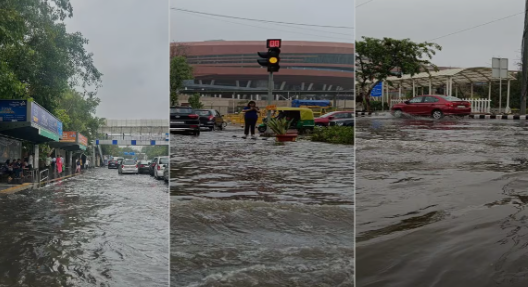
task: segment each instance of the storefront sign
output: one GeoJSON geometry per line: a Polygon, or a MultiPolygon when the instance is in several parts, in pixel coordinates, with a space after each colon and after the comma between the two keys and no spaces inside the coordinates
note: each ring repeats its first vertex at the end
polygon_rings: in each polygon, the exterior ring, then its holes
{"type": "Polygon", "coordinates": [[[88,141],[87,137],[83,136],[83,135],[79,133],[77,134],[78,136],[78,143],[85,146],[88,146],[88,141]]]}
{"type": "Polygon", "coordinates": [[[72,143],[76,143],[77,141],[77,133],[75,132],[69,131],[65,131],[64,133],[63,131],[62,139],[61,137],[60,142],[72,143]]]}
{"type": "Polygon", "coordinates": [[[0,100],[0,122],[23,122],[27,121],[27,100],[0,100]]]}
{"type": "Polygon", "coordinates": [[[37,125],[42,128],[46,129],[59,136],[59,138],[62,137],[63,132],[62,129],[62,123],[56,118],[43,108],[34,102],[32,102],[31,109],[31,122],[37,125]]]}

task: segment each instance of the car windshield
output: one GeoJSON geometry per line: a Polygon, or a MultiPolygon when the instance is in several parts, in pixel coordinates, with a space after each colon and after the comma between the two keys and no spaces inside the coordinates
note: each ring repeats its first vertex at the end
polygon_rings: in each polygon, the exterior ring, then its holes
{"type": "Polygon", "coordinates": [[[442,96],[445,100],[453,102],[458,101],[464,101],[461,99],[456,97],[450,96],[442,96]]]}
{"type": "Polygon", "coordinates": [[[136,162],[133,160],[124,160],[124,165],[135,165],[136,162]]]}
{"type": "Polygon", "coordinates": [[[160,158],[160,164],[165,164],[169,163],[169,159],[167,158],[160,158]]]}
{"type": "Polygon", "coordinates": [[[190,114],[194,111],[190,108],[171,108],[170,111],[171,114],[190,114]]]}
{"type": "Polygon", "coordinates": [[[195,112],[197,113],[195,114],[198,114],[200,116],[207,116],[211,114],[211,112],[206,110],[199,110],[195,112]]]}

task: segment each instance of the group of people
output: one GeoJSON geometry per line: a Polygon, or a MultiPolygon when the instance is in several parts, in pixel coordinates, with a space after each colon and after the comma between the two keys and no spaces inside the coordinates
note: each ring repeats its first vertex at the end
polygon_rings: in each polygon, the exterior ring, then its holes
{"type": "Polygon", "coordinates": [[[5,166],[7,170],[8,176],[9,174],[9,179],[15,178],[16,179],[20,178],[23,171],[24,170],[30,169],[33,167],[26,160],[22,161],[21,159],[17,159],[9,160],[9,159],[5,161],[5,166]]]}
{"type": "Polygon", "coordinates": [[[46,159],[45,164],[46,168],[50,169],[48,170],[56,171],[60,177],[63,171],[64,159],[62,156],[53,156],[52,158],[51,154],[49,154],[46,159]]]}

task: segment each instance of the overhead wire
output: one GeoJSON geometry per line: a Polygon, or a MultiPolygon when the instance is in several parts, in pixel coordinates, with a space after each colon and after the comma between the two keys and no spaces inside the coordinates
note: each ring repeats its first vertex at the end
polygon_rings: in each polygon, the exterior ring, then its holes
{"type": "MultiPolygon", "coordinates": [[[[244,23],[236,22],[231,21],[223,19],[219,19],[205,16],[192,13],[190,13],[191,15],[201,17],[203,18],[226,22],[234,24],[241,25],[258,28],[269,30],[273,30],[291,33],[297,34],[301,34],[319,37],[326,38],[337,39],[351,41],[352,39],[352,34],[351,36],[350,34],[351,38],[347,39],[339,37],[335,37],[319,35],[315,34],[305,33],[296,31],[292,31],[261,26],[257,26],[244,23]]],[[[180,10],[178,11],[182,12],[187,13],[185,12],[180,10]]]]}
{"type": "Polygon", "coordinates": [[[317,27],[323,28],[346,29],[354,29],[353,27],[345,26],[336,26],[324,25],[320,25],[301,23],[285,22],[281,21],[277,21],[258,19],[233,16],[221,14],[217,14],[204,12],[185,9],[177,8],[172,8],[170,9],[174,10],[190,13],[205,15],[209,16],[226,18],[242,20],[259,22],[270,23],[283,24],[300,26],[317,27]]]}
{"type": "Polygon", "coordinates": [[[484,23],[474,26],[460,30],[438,37],[435,38],[428,41],[433,41],[457,34],[471,30],[484,26],[497,22],[504,20],[520,15],[524,15],[525,12],[524,11],[522,12],[513,14],[497,19],[484,23]]]}

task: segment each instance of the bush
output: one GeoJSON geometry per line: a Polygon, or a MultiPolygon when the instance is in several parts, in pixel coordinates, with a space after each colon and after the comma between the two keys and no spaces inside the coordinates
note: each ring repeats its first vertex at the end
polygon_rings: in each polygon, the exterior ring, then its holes
{"type": "Polygon", "coordinates": [[[338,144],[345,144],[354,145],[354,127],[342,126],[331,126],[329,127],[315,127],[312,136],[311,140],[317,142],[324,142],[338,144]]]}
{"type": "MultiPolygon", "coordinates": [[[[371,101],[370,103],[371,111],[381,111],[382,109],[382,102],[380,101],[371,101]]],[[[389,105],[385,102],[383,102],[384,109],[385,111],[389,110],[389,105]]]]}

